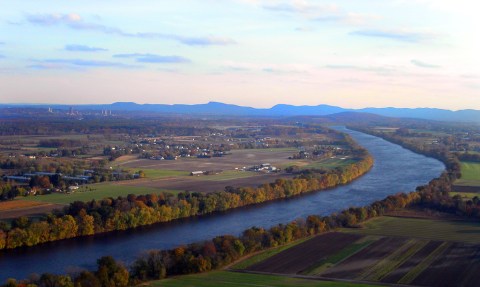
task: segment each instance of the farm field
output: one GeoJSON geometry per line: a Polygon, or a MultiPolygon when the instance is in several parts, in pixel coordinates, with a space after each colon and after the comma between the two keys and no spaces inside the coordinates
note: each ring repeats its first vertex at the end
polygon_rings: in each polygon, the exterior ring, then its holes
{"type": "Polygon", "coordinates": [[[341,250],[347,246],[353,241],[355,241],[362,237],[359,235],[343,233],[337,233],[333,232],[318,236],[317,236],[301,244],[292,247],[261,262],[252,265],[246,268],[247,270],[254,271],[278,273],[291,274],[299,274],[323,258],[333,254],[341,250]]]}
{"type": "Polygon", "coordinates": [[[55,204],[40,202],[28,200],[14,200],[10,201],[0,202],[0,220],[16,218],[22,216],[33,216],[46,213],[51,211],[56,208],[60,208],[64,205],[59,205],[55,204]]]}
{"type": "Polygon", "coordinates": [[[480,163],[472,162],[461,162],[461,169],[462,177],[456,181],[455,180],[455,185],[466,186],[475,186],[480,187],[480,163]]]}
{"type": "MultiPolygon", "coordinates": [[[[162,190],[157,188],[141,186],[136,186],[124,185],[125,181],[120,182],[110,182],[93,184],[82,187],[75,192],[70,194],[58,193],[36,196],[32,196],[19,198],[20,201],[29,201],[60,204],[65,205],[75,201],[89,201],[93,199],[98,200],[109,197],[127,196],[129,194],[142,195],[152,193],[157,193],[168,190],[162,190]]],[[[176,191],[167,191],[171,193],[176,191]]]]}
{"type": "MultiPolygon", "coordinates": [[[[164,190],[169,190],[203,192],[223,191],[226,186],[241,187],[255,187],[264,183],[269,183],[281,178],[292,178],[294,175],[283,173],[270,173],[266,174],[262,173],[256,173],[249,177],[244,177],[240,176],[240,178],[232,177],[228,178],[228,172],[226,177],[222,174],[209,176],[185,176],[151,180],[146,179],[142,180],[125,181],[123,184],[126,186],[154,188],[164,190]]],[[[241,175],[243,172],[236,171],[241,175]]]]}
{"type": "Polygon", "coordinates": [[[242,270],[252,265],[263,261],[281,252],[294,246],[302,243],[311,238],[304,238],[306,239],[301,239],[291,243],[281,246],[269,249],[249,257],[246,259],[232,266],[231,269],[238,270],[242,270]]]}
{"type": "Polygon", "coordinates": [[[181,158],[177,160],[158,160],[140,159],[128,161],[120,166],[124,168],[143,169],[152,169],[175,170],[188,172],[200,170],[233,170],[260,164],[265,163],[269,163],[273,165],[277,165],[290,162],[289,157],[298,152],[298,150],[294,148],[274,148],[272,149],[252,149],[234,150],[231,154],[222,157],[202,158],[181,158]]]}
{"type": "Polygon", "coordinates": [[[117,162],[121,168],[126,168],[134,170],[143,170],[146,175],[146,179],[125,182],[124,184],[129,186],[155,188],[165,190],[170,190],[204,192],[223,191],[226,186],[241,187],[248,186],[255,187],[264,183],[269,183],[281,178],[292,178],[293,176],[284,172],[274,173],[263,173],[247,171],[240,171],[244,167],[248,167],[265,163],[269,163],[275,166],[285,165],[291,165],[292,161],[287,158],[299,151],[294,148],[276,148],[272,149],[255,149],[235,150],[229,155],[223,157],[201,158],[181,158],[177,160],[158,160],[138,159],[134,160],[130,159],[117,162]],[[191,171],[223,171],[218,174],[194,176],[189,176],[191,171]]]}
{"type": "Polygon", "coordinates": [[[339,232],[332,232],[317,236],[311,239],[293,246],[271,256],[267,256],[263,261],[247,259],[243,265],[246,271],[309,276],[313,278],[351,280],[351,282],[365,282],[422,286],[478,286],[474,276],[480,271],[480,224],[471,222],[389,217],[380,217],[367,222],[363,228],[343,229],[339,232]],[[347,238],[343,235],[356,236],[347,238]]]}
{"type": "Polygon", "coordinates": [[[341,282],[334,282],[306,279],[294,278],[283,276],[256,274],[241,273],[224,271],[216,271],[207,273],[182,276],[156,281],[148,282],[139,286],[164,287],[218,287],[258,286],[266,287],[271,286],[296,287],[308,287],[312,286],[325,287],[362,287],[373,286],[366,284],[360,284],[341,282]]]}
{"type": "Polygon", "coordinates": [[[406,237],[408,238],[413,237],[417,238],[433,240],[454,241],[480,244],[480,223],[472,222],[423,219],[418,219],[395,217],[389,217],[385,216],[372,219],[365,223],[365,228],[353,229],[344,229],[345,232],[367,235],[394,236],[406,237]]]}

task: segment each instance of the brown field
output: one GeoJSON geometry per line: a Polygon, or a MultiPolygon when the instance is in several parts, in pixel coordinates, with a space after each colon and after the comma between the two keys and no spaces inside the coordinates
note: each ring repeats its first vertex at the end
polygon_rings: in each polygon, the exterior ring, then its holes
{"type": "Polygon", "coordinates": [[[16,200],[14,201],[0,202],[0,220],[16,218],[22,216],[34,216],[44,214],[52,211],[55,209],[59,209],[63,208],[63,205],[46,203],[31,201],[20,201],[16,200]]]}
{"type": "Polygon", "coordinates": [[[337,265],[325,271],[322,275],[324,277],[348,279],[354,279],[360,276],[361,273],[371,267],[391,253],[394,250],[402,246],[407,240],[403,238],[386,237],[378,240],[366,248],[344,260],[337,265]]]}
{"type": "Polygon", "coordinates": [[[206,192],[223,191],[226,186],[241,187],[255,187],[264,183],[268,183],[273,182],[277,179],[282,178],[293,178],[293,175],[281,173],[279,174],[260,174],[250,177],[234,179],[213,181],[215,180],[202,180],[201,177],[174,177],[152,180],[145,180],[125,181],[124,185],[148,187],[151,187],[168,190],[173,190],[186,191],[184,190],[199,192],[206,192]]]}
{"type": "Polygon", "coordinates": [[[442,242],[438,241],[432,241],[427,244],[421,249],[395,270],[382,279],[382,282],[391,283],[396,283],[403,277],[413,268],[419,264],[429,255],[436,249],[439,247],[442,242]]]}
{"type": "Polygon", "coordinates": [[[479,197],[480,195],[480,186],[471,186],[457,185],[453,185],[452,188],[454,191],[459,192],[466,192],[479,193],[479,197]]]}
{"type": "Polygon", "coordinates": [[[305,270],[312,265],[341,250],[353,242],[363,237],[362,235],[350,234],[333,232],[317,236],[305,242],[288,249],[267,259],[264,261],[253,265],[247,268],[247,270],[254,271],[289,274],[297,274],[305,270]]]}
{"type": "Polygon", "coordinates": [[[26,208],[33,207],[41,205],[43,205],[43,203],[32,201],[26,201],[12,200],[10,201],[6,201],[0,202],[0,212],[10,210],[21,208],[26,208]]]}
{"type": "Polygon", "coordinates": [[[479,286],[480,262],[480,246],[463,243],[454,243],[423,272],[412,282],[414,285],[429,286],[479,286]]]}
{"type": "Polygon", "coordinates": [[[236,168],[248,167],[264,163],[270,163],[273,165],[278,164],[276,165],[291,161],[287,158],[291,156],[298,150],[291,148],[280,149],[256,149],[236,150],[232,151],[232,154],[222,157],[202,158],[183,158],[176,160],[157,160],[141,159],[128,161],[121,166],[127,168],[140,169],[144,168],[151,169],[179,170],[191,172],[197,170],[233,170],[236,168]]]}

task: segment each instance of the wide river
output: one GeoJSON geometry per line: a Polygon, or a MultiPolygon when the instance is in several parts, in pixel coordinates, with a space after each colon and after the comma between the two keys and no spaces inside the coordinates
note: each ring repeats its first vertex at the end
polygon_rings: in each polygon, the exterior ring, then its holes
{"type": "Polygon", "coordinates": [[[94,269],[98,258],[104,255],[110,255],[128,264],[145,250],[170,248],[180,245],[212,238],[219,235],[230,234],[237,235],[251,226],[268,227],[280,223],[286,223],[298,218],[313,214],[327,215],[352,206],[363,206],[392,194],[413,191],[417,186],[428,183],[432,179],[440,175],[445,167],[441,162],[412,152],[380,138],[343,128],[337,128],[349,134],[361,145],[367,149],[375,159],[374,167],[367,174],[350,184],[325,191],[315,192],[297,197],[234,210],[225,213],[145,227],[127,231],[49,243],[38,246],[0,252],[0,283],[4,283],[7,278],[24,278],[33,273],[41,274],[45,272],[60,273],[74,271],[85,268],[94,269]]]}

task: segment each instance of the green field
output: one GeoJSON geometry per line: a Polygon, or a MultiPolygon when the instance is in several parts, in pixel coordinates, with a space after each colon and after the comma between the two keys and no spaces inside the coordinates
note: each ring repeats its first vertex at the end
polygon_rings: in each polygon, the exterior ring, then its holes
{"type": "Polygon", "coordinates": [[[480,186],[480,163],[474,162],[461,162],[461,169],[462,177],[454,183],[457,185],[472,186],[480,186]]]}
{"type": "MultiPolygon", "coordinates": [[[[140,169],[145,173],[145,177],[148,179],[157,179],[169,177],[186,176],[190,175],[189,174],[189,173],[185,171],[170,170],[156,169],[140,169]]],[[[135,171],[140,170],[139,168],[135,171]]]]}
{"type": "MultiPolygon", "coordinates": [[[[70,194],[57,193],[45,195],[22,197],[18,200],[24,200],[44,202],[59,204],[68,204],[75,201],[89,201],[93,199],[99,200],[108,197],[116,198],[119,196],[127,196],[128,194],[143,195],[153,193],[158,193],[165,190],[150,187],[134,186],[120,185],[110,182],[106,183],[103,183],[87,185],[88,191],[82,191],[82,188],[75,192],[70,194]]],[[[174,193],[177,191],[167,191],[174,193]]]]}
{"type": "Polygon", "coordinates": [[[301,239],[291,243],[277,247],[266,250],[248,258],[236,264],[231,267],[233,269],[245,269],[250,266],[257,263],[261,262],[267,259],[292,247],[311,239],[311,237],[306,237],[308,238],[301,239]]]}
{"type": "Polygon", "coordinates": [[[304,286],[335,287],[352,287],[373,286],[373,285],[338,282],[322,281],[292,278],[284,276],[263,275],[255,274],[241,273],[222,271],[215,271],[213,272],[182,276],[156,281],[148,282],[139,286],[172,287],[205,287],[223,287],[254,286],[258,287],[279,286],[289,287],[304,286]]]}
{"type": "Polygon", "coordinates": [[[454,241],[480,244],[480,223],[473,222],[455,221],[405,218],[384,216],[372,219],[366,222],[364,228],[341,229],[342,231],[370,235],[400,236],[433,240],[454,241]]]}

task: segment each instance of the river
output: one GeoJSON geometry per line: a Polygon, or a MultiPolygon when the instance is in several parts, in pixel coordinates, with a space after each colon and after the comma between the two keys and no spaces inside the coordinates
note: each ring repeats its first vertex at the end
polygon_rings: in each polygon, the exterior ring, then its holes
{"type": "Polygon", "coordinates": [[[373,168],[365,175],[348,185],[338,187],[330,190],[315,192],[297,197],[234,210],[224,213],[144,227],[126,231],[60,241],[27,248],[0,251],[0,283],[5,282],[6,278],[26,278],[33,273],[41,274],[45,272],[58,273],[73,272],[82,269],[95,269],[98,257],[109,255],[128,264],[137,256],[146,250],[168,248],[212,238],[218,235],[229,234],[237,235],[251,226],[268,227],[280,223],[287,223],[295,219],[312,214],[327,215],[352,206],[363,206],[397,192],[408,192],[438,176],[444,169],[444,165],[437,160],[417,154],[380,138],[343,128],[338,129],[351,135],[355,141],[367,149],[376,161],[373,168]]]}

